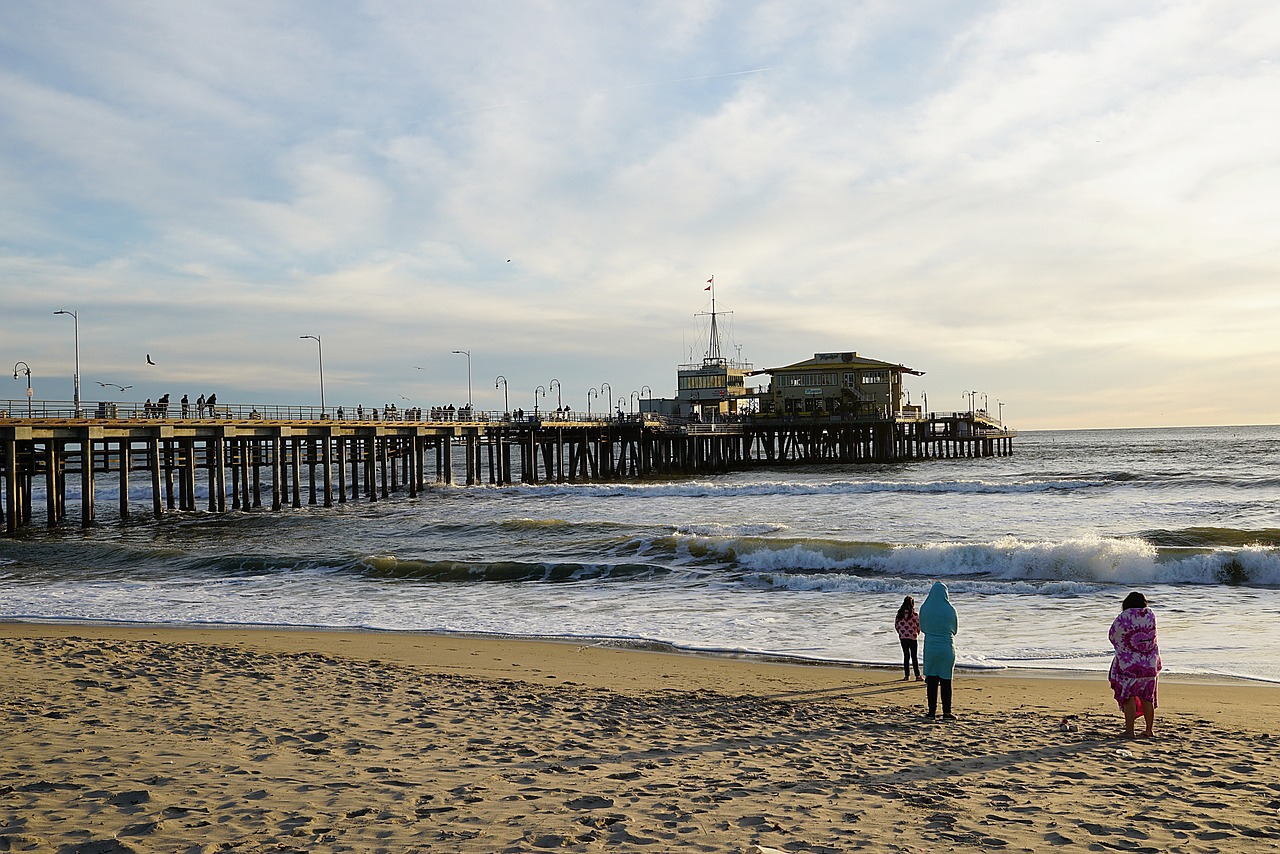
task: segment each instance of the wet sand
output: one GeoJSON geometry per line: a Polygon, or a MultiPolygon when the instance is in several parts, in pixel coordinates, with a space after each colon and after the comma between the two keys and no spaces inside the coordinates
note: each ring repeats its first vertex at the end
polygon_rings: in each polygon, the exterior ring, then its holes
{"type": "Polygon", "coordinates": [[[1280,687],[1230,680],[1164,679],[1155,740],[1126,740],[1104,676],[1035,673],[957,674],[954,723],[925,720],[923,685],[898,681],[901,671],[769,663],[558,643],[399,634],[0,624],[0,852],[427,851],[457,852],[636,851],[774,852],[1052,850],[1232,852],[1280,850],[1280,687]]]}

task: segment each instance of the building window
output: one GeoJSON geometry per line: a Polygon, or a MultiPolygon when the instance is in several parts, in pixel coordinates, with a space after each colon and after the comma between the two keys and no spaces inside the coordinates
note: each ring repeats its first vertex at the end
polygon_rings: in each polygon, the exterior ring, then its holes
{"type": "Polygon", "coordinates": [[[812,373],[808,374],[795,374],[786,376],[783,383],[789,387],[828,386],[837,386],[836,373],[812,373]]]}
{"type": "Polygon", "coordinates": [[[882,370],[876,371],[863,371],[860,375],[860,383],[865,385],[870,384],[884,384],[888,382],[888,375],[886,371],[882,370]]]}

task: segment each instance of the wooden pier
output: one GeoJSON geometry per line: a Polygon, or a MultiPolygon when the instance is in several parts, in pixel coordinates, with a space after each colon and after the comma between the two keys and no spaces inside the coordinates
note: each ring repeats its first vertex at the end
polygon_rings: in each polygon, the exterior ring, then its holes
{"type": "Polygon", "coordinates": [[[53,416],[43,404],[40,416],[16,417],[18,406],[0,412],[0,476],[6,534],[31,526],[38,497],[43,497],[46,525],[56,527],[75,517],[85,528],[97,521],[97,483],[108,478],[117,486],[117,519],[126,520],[136,513],[257,511],[361,501],[373,502],[404,494],[414,498],[431,484],[499,485],[601,481],[684,476],[796,464],[882,463],[955,457],[1005,456],[1012,453],[1014,433],[981,413],[947,413],[879,420],[756,416],[730,422],[702,423],[645,415],[606,419],[570,413],[513,420],[505,413],[464,413],[408,413],[335,420],[304,410],[224,407],[207,417],[136,417],[119,417],[115,407],[97,417],[53,416]]]}

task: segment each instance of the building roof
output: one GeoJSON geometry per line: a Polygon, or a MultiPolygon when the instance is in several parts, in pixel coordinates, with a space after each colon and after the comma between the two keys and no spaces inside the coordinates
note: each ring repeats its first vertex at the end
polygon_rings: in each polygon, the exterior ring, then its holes
{"type": "Polygon", "coordinates": [[[850,367],[861,368],[876,367],[899,370],[904,373],[920,376],[926,373],[902,365],[861,356],[855,351],[815,353],[813,358],[785,366],[752,371],[750,376],[823,367],[850,367]]]}

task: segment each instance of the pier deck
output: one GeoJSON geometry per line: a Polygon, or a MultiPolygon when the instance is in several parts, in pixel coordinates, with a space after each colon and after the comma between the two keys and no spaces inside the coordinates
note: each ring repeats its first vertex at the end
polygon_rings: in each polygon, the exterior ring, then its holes
{"type": "Polygon", "coordinates": [[[644,414],[605,419],[577,412],[516,419],[504,413],[439,411],[371,412],[358,420],[326,418],[306,407],[219,407],[201,417],[146,416],[140,407],[113,407],[101,417],[79,417],[63,402],[28,403],[12,401],[0,410],[0,476],[6,534],[31,524],[36,500],[43,498],[47,526],[60,526],[74,515],[84,527],[96,522],[98,478],[114,481],[118,519],[138,512],[208,511],[251,510],[386,499],[400,492],[416,497],[430,483],[455,484],[455,469],[465,485],[613,480],[726,472],[748,467],[816,463],[877,463],[965,456],[982,457],[1011,455],[1015,434],[981,413],[941,413],[885,420],[761,417],[704,424],[644,414]],[[145,490],[133,476],[146,473],[145,490]],[[68,494],[80,507],[69,513],[68,494]],[[32,417],[14,417],[31,406],[32,417]]]}

